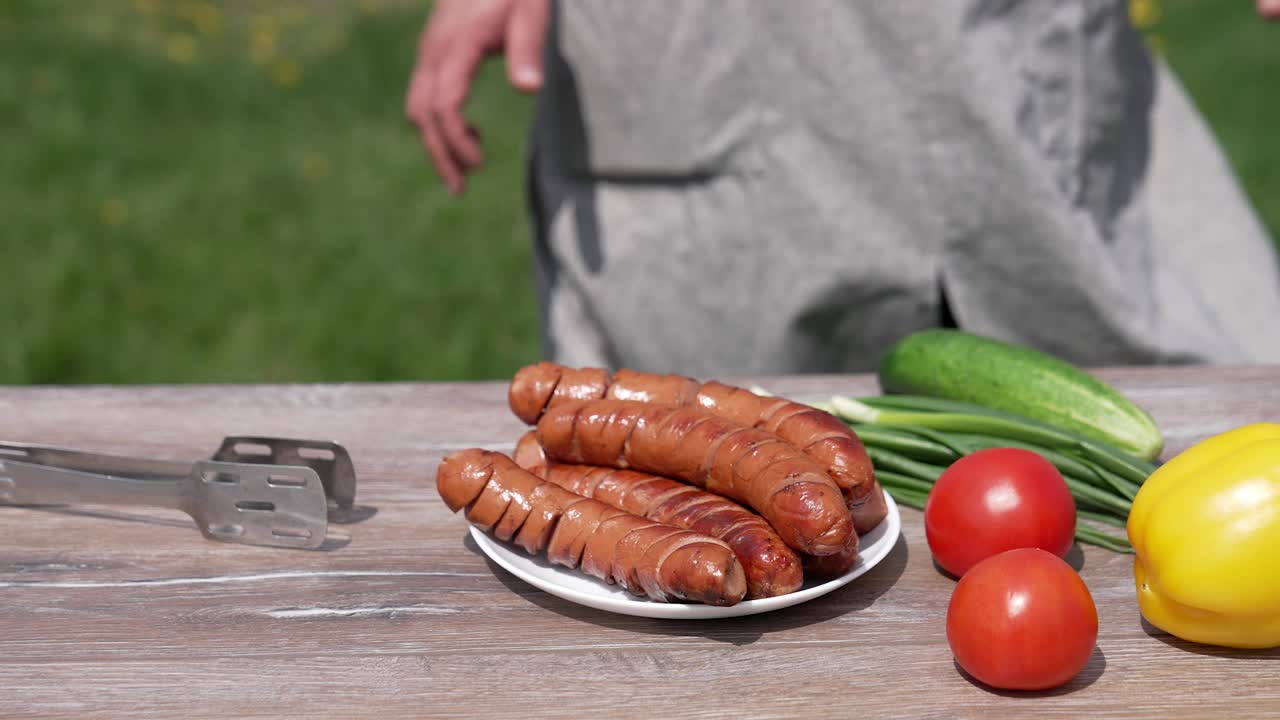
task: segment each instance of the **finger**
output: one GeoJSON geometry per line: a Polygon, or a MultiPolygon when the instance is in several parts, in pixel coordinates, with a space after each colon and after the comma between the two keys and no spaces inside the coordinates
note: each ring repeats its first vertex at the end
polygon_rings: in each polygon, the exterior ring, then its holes
{"type": "Polygon", "coordinates": [[[432,160],[433,165],[449,193],[459,196],[465,189],[465,176],[461,165],[448,150],[437,129],[431,122],[427,121],[418,126],[424,144],[432,160]]]}
{"type": "Polygon", "coordinates": [[[452,52],[446,54],[437,69],[432,86],[429,117],[449,152],[467,168],[473,168],[481,164],[483,158],[476,132],[469,127],[463,115],[463,110],[482,56],[480,49],[455,46],[452,52]]]}
{"type": "Polygon", "coordinates": [[[417,126],[422,143],[432,162],[433,167],[450,192],[456,194],[462,190],[462,170],[458,161],[448,150],[440,137],[431,117],[430,105],[433,92],[433,83],[431,71],[428,66],[420,66],[414,72],[406,102],[406,116],[417,126]]]}
{"type": "MultiPolygon", "coordinates": [[[[420,124],[426,117],[429,110],[428,103],[431,93],[431,81],[434,69],[435,44],[431,40],[433,24],[430,20],[419,37],[416,61],[412,71],[405,103],[405,112],[408,119],[416,124],[420,124]]],[[[437,5],[433,12],[432,17],[439,11],[441,6],[437,5]]]]}
{"type": "Polygon", "coordinates": [[[406,95],[404,111],[407,119],[416,125],[420,125],[428,115],[429,109],[428,103],[431,91],[431,72],[425,64],[421,63],[413,70],[406,95]]]}
{"type": "Polygon", "coordinates": [[[505,48],[509,81],[515,88],[527,92],[538,92],[543,83],[543,61],[542,56],[550,15],[550,0],[518,0],[515,4],[506,27],[505,48]]]}
{"type": "Polygon", "coordinates": [[[1257,7],[1259,14],[1266,19],[1280,19],[1280,0],[1258,0],[1257,7]]]}

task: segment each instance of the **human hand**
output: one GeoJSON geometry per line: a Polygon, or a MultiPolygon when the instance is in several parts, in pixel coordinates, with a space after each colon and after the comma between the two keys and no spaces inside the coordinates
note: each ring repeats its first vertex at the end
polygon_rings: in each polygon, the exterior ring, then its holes
{"type": "Polygon", "coordinates": [[[1257,0],[1257,9],[1259,14],[1264,18],[1270,20],[1280,19],[1280,0],[1257,0]]]}
{"type": "Polygon", "coordinates": [[[423,143],[437,171],[450,193],[457,195],[464,191],[466,175],[479,167],[483,159],[478,132],[465,120],[463,110],[479,65],[487,57],[505,52],[508,79],[517,90],[536,93],[542,86],[542,50],[550,13],[550,0],[437,0],[420,42],[417,62],[411,77],[406,100],[406,114],[418,129],[423,143]]]}

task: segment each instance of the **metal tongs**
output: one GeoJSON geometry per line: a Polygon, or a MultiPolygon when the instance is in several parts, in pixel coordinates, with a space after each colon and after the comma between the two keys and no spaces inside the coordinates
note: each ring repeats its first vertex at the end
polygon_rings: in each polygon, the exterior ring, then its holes
{"type": "Polygon", "coordinates": [[[136,458],[29,444],[0,442],[0,503],[28,505],[72,503],[155,506],[180,510],[192,517],[206,538],[262,546],[315,549],[325,541],[330,503],[340,510],[350,510],[354,504],[356,484],[353,464],[347,450],[333,442],[261,437],[227,436],[212,459],[189,462],[136,458]]]}

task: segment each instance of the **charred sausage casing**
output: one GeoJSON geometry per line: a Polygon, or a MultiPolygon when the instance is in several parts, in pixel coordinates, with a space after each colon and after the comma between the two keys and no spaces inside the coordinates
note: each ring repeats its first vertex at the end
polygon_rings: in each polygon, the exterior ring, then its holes
{"type": "Polygon", "coordinates": [[[620,509],[718,538],[731,545],[743,567],[748,583],[747,598],[762,598],[794,592],[802,586],[804,579],[825,580],[843,575],[853,568],[859,558],[859,542],[856,534],[851,535],[848,545],[839,553],[823,556],[797,553],[787,547],[763,518],[730,500],[671,479],[634,471],[597,466],[550,463],[533,432],[524,434],[517,444],[513,457],[517,464],[536,475],[578,494],[600,500],[620,509]]]}
{"type": "Polygon", "coordinates": [[[605,581],[621,585],[630,592],[659,602],[686,601],[717,605],[734,605],[744,598],[746,590],[745,574],[730,546],[716,538],[650,520],[576,494],[527,473],[502,453],[472,449],[448,455],[438,468],[436,481],[439,495],[453,512],[464,510],[469,521],[501,540],[513,542],[531,554],[545,554],[550,562],[581,570],[605,581]]]}
{"type": "Polygon", "coordinates": [[[517,464],[534,474],[577,494],[598,500],[631,513],[717,538],[727,543],[735,552],[747,578],[747,598],[762,598],[786,594],[799,589],[804,581],[803,565],[797,553],[787,546],[763,518],[731,500],[671,479],[641,472],[598,466],[549,463],[533,432],[521,437],[513,456],[517,464]]]}
{"type": "Polygon", "coordinates": [[[694,406],[659,405],[625,400],[588,400],[558,405],[545,411],[535,428],[538,440],[552,461],[631,469],[682,480],[714,493],[744,503],[764,517],[788,546],[797,551],[815,555],[831,555],[847,550],[854,527],[839,488],[815,461],[776,435],[742,425],[694,406]]]}
{"type": "Polygon", "coordinates": [[[848,425],[824,411],[779,397],[762,397],[742,388],[717,382],[700,383],[690,377],[647,373],[624,369],[612,374],[601,368],[571,368],[548,361],[524,367],[516,373],[509,388],[509,404],[514,413],[527,424],[535,424],[547,409],[568,402],[607,398],[662,404],[695,405],[733,421],[775,434],[799,448],[820,464],[841,489],[858,533],[866,533],[878,525],[888,512],[883,493],[875,477],[872,463],[860,439],[848,425]]]}

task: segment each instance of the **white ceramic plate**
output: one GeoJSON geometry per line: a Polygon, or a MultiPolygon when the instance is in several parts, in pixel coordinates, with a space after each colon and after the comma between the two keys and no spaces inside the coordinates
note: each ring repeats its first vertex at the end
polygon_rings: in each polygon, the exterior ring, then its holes
{"type": "Polygon", "coordinates": [[[615,585],[610,585],[577,571],[547,563],[544,558],[529,556],[519,547],[498,541],[474,526],[469,529],[479,548],[495,562],[522,580],[548,593],[585,606],[622,614],[658,618],[683,619],[708,619],[741,616],[777,610],[808,601],[839,589],[868,571],[886,557],[895,545],[901,529],[900,515],[897,505],[886,491],[887,516],[875,529],[860,538],[860,557],[854,567],[843,576],[818,584],[806,584],[798,591],[785,595],[755,600],[746,600],[732,606],[722,607],[698,604],[662,603],[634,596],[615,585]]]}

